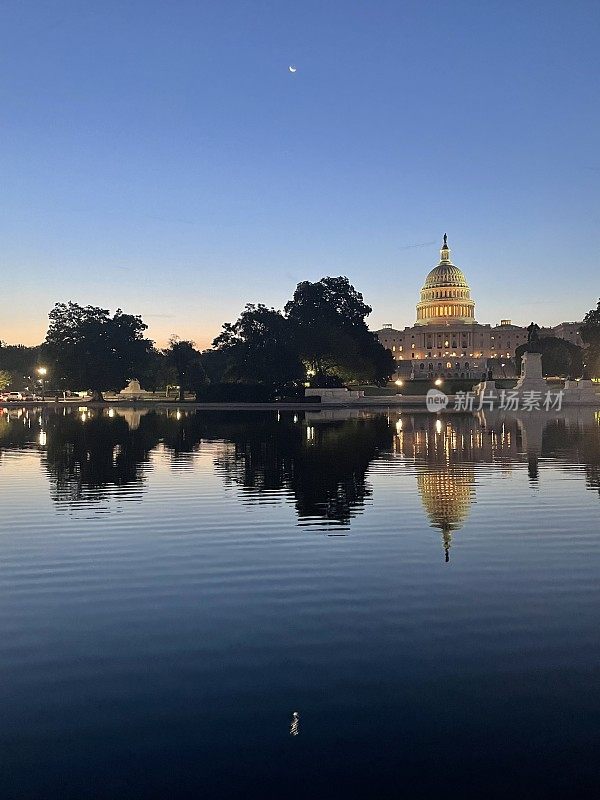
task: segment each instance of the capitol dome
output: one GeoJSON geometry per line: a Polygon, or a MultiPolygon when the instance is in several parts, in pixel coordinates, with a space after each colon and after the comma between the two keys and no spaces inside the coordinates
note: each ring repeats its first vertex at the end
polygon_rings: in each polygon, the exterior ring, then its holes
{"type": "Polygon", "coordinates": [[[440,263],[429,272],[426,278],[423,289],[452,286],[453,287],[469,288],[462,270],[453,264],[447,263],[440,263]]]}
{"type": "Polygon", "coordinates": [[[475,304],[470,295],[470,288],[461,269],[452,263],[450,259],[450,251],[447,241],[447,235],[444,234],[443,244],[440,253],[440,262],[428,274],[422,289],[420,301],[417,305],[417,314],[416,325],[444,325],[452,323],[475,324],[474,310],[475,304]]]}

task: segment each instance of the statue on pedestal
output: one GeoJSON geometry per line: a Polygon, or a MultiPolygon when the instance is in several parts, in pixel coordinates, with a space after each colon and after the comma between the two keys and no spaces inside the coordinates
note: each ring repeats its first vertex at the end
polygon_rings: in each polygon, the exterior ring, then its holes
{"type": "Polygon", "coordinates": [[[144,391],[140,385],[139,380],[135,379],[131,379],[128,384],[128,386],[119,392],[119,396],[133,400],[137,399],[141,399],[144,391]]]}

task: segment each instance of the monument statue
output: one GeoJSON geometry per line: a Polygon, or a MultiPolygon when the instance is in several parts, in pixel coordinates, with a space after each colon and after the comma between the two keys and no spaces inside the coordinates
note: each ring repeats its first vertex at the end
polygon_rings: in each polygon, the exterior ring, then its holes
{"type": "Polygon", "coordinates": [[[539,334],[540,326],[533,322],[531,322],[527,329],[528,333],[527,348],[527,352],[536,353],[541,353],[541,342],[539,334]]]}
{"type": "Polygon", "coordinates": [[[545,392],[547,388],[542,369],[542,353],[541,340],[539,334],[540,326],[533,322],[527,327],[528,335],[527,345],[523,354],[521,364],[521,373],[514,390],[520,393],[526,391],[545,392]]]}
{"type": "Polygon", "coordinates": [[[131,379],[128,384],[128,386],[119,392],[119,396],[122,397],[134,400],[137,399],[141,399],[144,392],[140,385],[139,380],[135,379],[131,379]]]}

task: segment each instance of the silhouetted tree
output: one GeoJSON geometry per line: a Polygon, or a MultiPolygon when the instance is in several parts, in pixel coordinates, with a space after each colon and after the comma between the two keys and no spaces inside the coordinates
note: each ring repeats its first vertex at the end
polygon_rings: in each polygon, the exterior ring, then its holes
{"type": "Polygon", "coordinates": [[[167,386],[176,384],[178,380],[177,374],[173,365],[164,351],[153,347],[149,354],[148,360],[143,370],[139,371],[138,377],[142,387],[151,391],[164,390],[167,386]]]}
{"type": "Polygon", "coordinates": [[[6,345],[0,341],[0,369],[9,374],[10,378],[9,385],[15,390],[22,389],[25,385],[30,385],[35,376],[35,367],[39,360],[40,354],[40,346],[30,347],[22,345],[6,345]]]}
{"type": "Polygon", "coordinates": [[[225,375],[228,368],[228,357],[225,349],[216,349],[212,348],[206,350],[201,353],[201,362],[208,382],[214,384],[222,382],[225,378],[225,375]]]}
{"type": "Polygon", "coordinates": [[[583,323],[580,329],[580,334],[586,345],[584,353],[584,359],[586,370],[596,377],[600,375],[600,299],[596,308],[589,311],[584,318],[583,323]]]}
{"type": "MultiPolygon", "coordinates": [[[[582,353],[581,348],[559,337],[542,337],[537,344],[542,355],[542,370],[544,375],[557,376],[579,376],[582,371],[582,353]]],[[[523,353],[527,350],[528,345],[525,343],[518,346],[515,352],[516,369],[520,372],[523,353]]]]}
{"type": "Polygon", "coordinates": [[[43,347],[43,354],[54,362],[52,374],[62,377],[71,388],[91,390],[95,399],[102,399],[102,392],[108,390],[121,391],[129,379],[135,377],[145,366],[153,343],[142,335],[147,328],[139,316],[124,314],[119,308],[111,318],[108,310],[90,306],[83,307],[73,302],[56,304],[49,315],[50,324],[43,347]]]}
{"type": "Polygon", "coordinates": [[[183,402],[186,390],[194,390],[205,383],[207,379],[201,361],[201,353],[196,349],[193,341],[180,339],[176,336],[172,336],[169,341],[169,347],[164,351],[168,361],[176,371],[179,387],[179,400],[183,402]]]}
{"type": "Polygon", "coordinates": [[[286,384],[304,378],[305,371],[298,354],[297,344],[294,340],[292,327],[287,319],[277,310],[261,305],[248,304],[236,322],[224,324],[222,332],[213,342],[213,346],[224,353],[227,359],[225,379],[254,383],[286,384]]]}
{"type": "Polygon", "coordinates": [[[395,366],[392,354],[379,343],[377,336],[368,329],[365,319],[372,311],[371,307],[364,303],[362,294],[354,288],[346,277],[326,277],[315,283],[306,281],[298,284],[292,299],[285,305],[285,312],[294,329],[294,335],[301,357],[318,382],[322,382],[322,377],[335,375],[345,381],[385,383],[391,377],[395,366]]]}

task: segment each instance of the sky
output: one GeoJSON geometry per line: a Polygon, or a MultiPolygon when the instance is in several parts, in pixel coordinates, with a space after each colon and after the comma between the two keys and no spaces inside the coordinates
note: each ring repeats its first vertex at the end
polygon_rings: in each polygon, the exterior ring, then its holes
{"type": "Polygon", "coordinates": [[[464,270],[471,287],[478,321],[551,324],[581,318],[599,299],[600,70],[598,64],[599,2],[510,0],[436,2],[392,0],[128,0],[87,2],[0,0],[0,341],[35,345],[44,339],[51,306],[69,300],[142,315],[159,347],[174,333],[207,348],[224,321],[234,321],[248,301],[282,308],[299,281],[346,274],[372,308],[370,327],[413,325],[419,292],[426,274],[438,262],[442,233],[447,232],[454,262],[464,270]]]}

